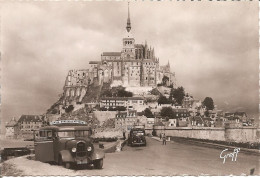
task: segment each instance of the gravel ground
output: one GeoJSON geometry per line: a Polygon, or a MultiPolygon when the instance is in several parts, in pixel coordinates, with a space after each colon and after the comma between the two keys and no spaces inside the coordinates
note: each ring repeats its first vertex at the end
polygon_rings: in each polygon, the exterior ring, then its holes
{"type": "Polygon", "coordinates": [[[56,175],[56,176],[77,175],[75,171],[73,170],[66,169],[61,166],[48,164],[49,163],[43,163],[39,161],[31,160],[30,160],[26,158],[28,156],[22,156],[24,157],[20,157],[13,159],[8,160],[3,163],[2,174],[4,176],[47,176],[56,175]]]}
{"type": "Polygon", "coordinates": [[[229,157],[224,165],[223,160],[219,158],[222,149],[209,148],[201,146],[178,143],[170,141],[166,146],[160,142],[151,138],[147,138],[147,147],[133,147],[125,146],[122,152],[107,153],[104,162],[103,169],[99,170],[91,167],[83,168],[78,168],[75,170],[69,170],[59,166],[32,160],[29,160],[24,157],[17,158],[6,161],[6,164],[2,176],[18,174],[28,176],[65,176],[116,176],[131,176],[135,175],[152,176],[157,176],[192,175],[196,176],[201,175],[213,175],[217,176],[224,175],[249,175],[252,168],[255,168],[254,175],[259,175],[259,157],[249,154],[239,153],[236,161],[232,161],[229,157]]]}

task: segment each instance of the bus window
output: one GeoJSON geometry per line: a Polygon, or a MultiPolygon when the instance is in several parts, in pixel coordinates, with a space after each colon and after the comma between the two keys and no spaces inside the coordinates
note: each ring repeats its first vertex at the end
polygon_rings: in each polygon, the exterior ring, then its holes
{"type": "Polygon", "coordinates": [[[52,132],[51,131],[47,131],[47,137],[48,139],[52,138],[52,132]]]}
{"type": "Polygon", "coordinates": [[[41,130],[39,133],[39,139],[45,140],[48,139],[52,139],[52,131],[50,130],[41,130]]]}

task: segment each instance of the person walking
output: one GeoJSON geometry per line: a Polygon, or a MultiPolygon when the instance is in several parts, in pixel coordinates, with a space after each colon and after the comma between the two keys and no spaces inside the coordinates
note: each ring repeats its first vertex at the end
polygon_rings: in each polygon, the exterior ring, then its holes
{"type": "Polygon", "coordinates": [[[166,145],[166,137],[165,132],[162,137],[163,139],[163,145],[166,145]]]}
{"type": "Polygon", "coordinates": [[[160,141],[162,138],[162,133],[160,133],[160,141]]]}
{"type": "Polygon", "coordinates": [[[123,130],[123,139],[126,140],[125,130],[123,130]]]}

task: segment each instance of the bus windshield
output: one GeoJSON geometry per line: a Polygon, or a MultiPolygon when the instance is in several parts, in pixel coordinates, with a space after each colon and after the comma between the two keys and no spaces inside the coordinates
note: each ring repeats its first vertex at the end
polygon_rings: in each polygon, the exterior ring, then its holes
{"type": "Polygon", "coordinates": [[[61,131],[57,132],[57,136],[61,138],[69,138],[82,137],[86,137],[90,136],[90,130],[78,130],[74,131],[61,131]]]}

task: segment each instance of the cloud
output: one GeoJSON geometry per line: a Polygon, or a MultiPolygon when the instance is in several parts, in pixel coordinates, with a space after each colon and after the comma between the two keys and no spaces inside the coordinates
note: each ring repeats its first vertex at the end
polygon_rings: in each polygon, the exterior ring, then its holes
{"type": "MultiPolygon", "coordinates": [[[[187,92],[192,93],[196,98],[203,99],[207,96],[212,97],[218,106],[225,109],[242,108],[251,113],[257,113],[258,105],[258,12],[257,2],[143,2],[132,2],[130,6],[131,12],[132,31],[138,44],[146,41],[155,48],[155,53],[160,59],[161,64],[166,64],[169,60],[177,78],[178,84],[184,86],[187,92]]],[[[1,47],[2,55],[2,112],[4,120],[8,120],[13,116],[17,117],[23,114],[42,114],[58,99],[58,95],[62,93],[63,86],[68,70],[79,68],[87,68],[89,60],[100,60],[100,54],[104,51],[121,51],[123,35],[125,31],[127,12],[127,3],[123,2],[31,2],[25,3],[1,2],[1,47]]]]}

